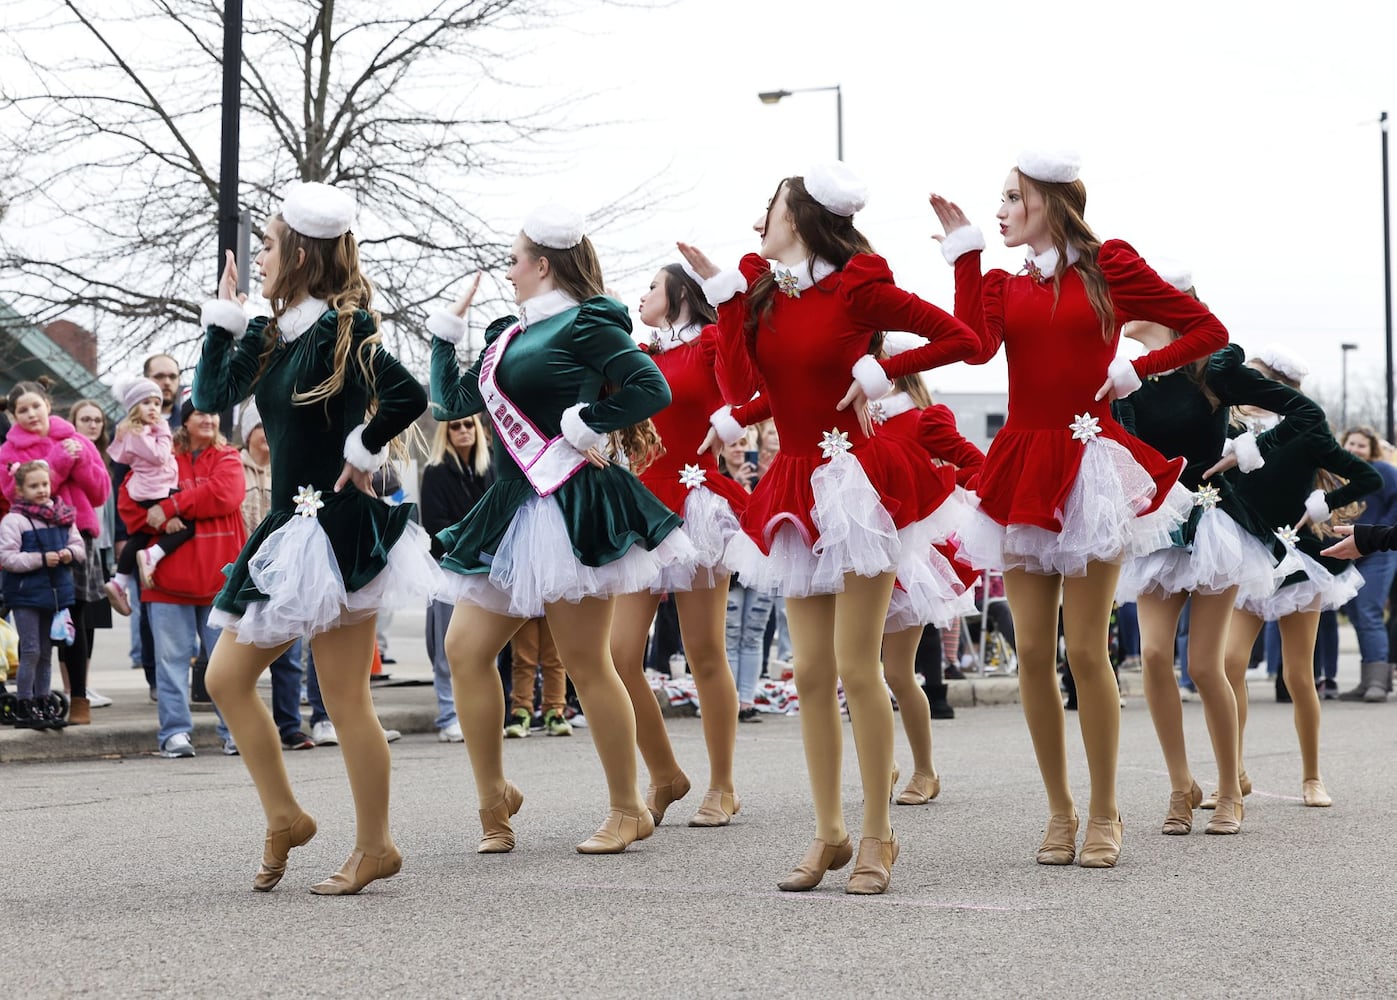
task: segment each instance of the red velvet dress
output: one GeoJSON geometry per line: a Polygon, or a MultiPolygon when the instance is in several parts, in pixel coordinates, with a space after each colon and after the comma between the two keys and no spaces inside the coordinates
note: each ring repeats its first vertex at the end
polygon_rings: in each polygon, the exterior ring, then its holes
{"type": "Polygon", "coordinates": [[[1004,346],[1009,367],[1008,420],[991,445],[978,484],[979,508],[961,533],[961,558],[980,568],[1023,568],[1034,573],[1083,575],[1089,561],[1115,561],[1168,545],[1170,532],[1191,510],[1191,496],[1176,483],[1184,461],[1170,461],[1129,434],[1112,418],[1109,400],[1095,400],[1116,352],[1121,324],[1130,319],[1154,321],[1182,333],[1178,340],[1131,362],[1141,377],[1174,369],[1226,346],[1227,332],[1205,307],[1160,279],[1127,243],[1111,240],[1102,245],[1097,260],[1108,286],[1117,316],[1109,337],[1104,337],[1077,267],[1066,268],[1056,300],[1051,277],[1011,276],[999,269],[980,276],[980,251],[967,251],[956,260],[956,314],[978,331],[982,348],[970,363],[986,363],[1004,346]]]}
{"type": "MultiPolygon", "coordinates": [[[[847,571],[870,577],[896,569],[900,577],[914,573],[934,539],[934,526],[926,522],[954,489],[951,476],[938,473],[911,441],[891,435],[864,436],[853,411],[835,409],[851,385],[853,365],[868,353],[873,336],[880,331],[907,330],[929,338],[928,345],[879,362],[889,377],[965,359],[978,343],[972,331],[940,309],[896,287],[884,259],[873,254],[857,254],[844,267],[792,296],[778,289],[757,332],[755,363],[746,343],[747,296],[740,293],[719,306],[718,380],[728,401],[740,405],[761,390],[781,438],[781,450],[756,487],[740,520],[744,534],[734,539],[726,558],[748,586],[798,597],[841,591],[847,571]]],[[[743,258],[740,269],[749,288],[770,266],[754,253],[743,258]]]]}
{"type": "Polygon", "coordinates": [[[665,451],[638,475],[643,485],[673,511],[684,518],[686,530],[699,555],[697,565],[679,564],[665,571],[652,589],[656,593],[714,586],[715,578],[729,572],[722,557],[732,537],[740,530],[738,517],[747,505],[748,493],[733,480],[718,472],[716,460],[710,451],[697,453],[709,430],[709,416],[724,404],[715,375],[718,328],[711,324],[700,331],[697,326],[662,334],[657,344],[644,346],[669,385],[673,402],[651,418],[665,451]]]}

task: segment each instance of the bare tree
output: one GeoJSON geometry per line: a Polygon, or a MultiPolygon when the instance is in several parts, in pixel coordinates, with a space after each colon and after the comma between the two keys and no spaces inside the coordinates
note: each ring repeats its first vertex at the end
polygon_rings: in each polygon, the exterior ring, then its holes
{"type": "MultiPolygon", "coordinates": [[[[521,34],[575,8],[570,0],[284,0],[274,5],[251,5],[244,32],[241,203],[261,212],[276,204],[285,182],[295,179],[345,185],[359,197],[362,253],[380,292],[375,303],[400,332],[418,333],[428,304],[466,270],[499,268],[513,235],[496,231],[482,216],[478,193],[492,179],[546,169],[567,154],[565,136],[583,126],[568,118],[581,96],[518,112],[496,111],[512,84],[497,72],[521,34]]],[[[7,31],[11,49],[0,60],[28,70],[28,79],[0,93],[0,119],[14,124],[12,207],[24,206],[28,232],[0,229],[0,295],[39,324],[62,315],[84,319],[103,337],[105,366],[117,366],[155,340],[165,347],[193,342],[200,302],[215,288],[215,238],[218,192],[218,133],[223,17],[217,0],[148,0],[126,17],[107,5],[63,0],[7,31]],[[62,230],[62,241],[32,239],[35,224],[62,230]],[[75,39],[84,54],[53,46],[55,36],[75,39]]],[[[654,189],[648,177],[593,218],[603,224],[643,210],[654,189]]]]}

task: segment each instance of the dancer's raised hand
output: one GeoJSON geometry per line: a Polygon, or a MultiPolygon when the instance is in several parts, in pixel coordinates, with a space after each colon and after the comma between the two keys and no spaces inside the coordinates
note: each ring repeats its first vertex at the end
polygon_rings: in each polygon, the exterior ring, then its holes
{"type": "Polygon", "coordinates": [[[238,272],[235,254],[229,249],[226,253],[226,264],[219,281],[218,296],[221,300],[235,301],[242,303],[246,301],[247,295],[238,291],[238,272]]]}
{"type": "Polygon", "coordinates": [[[718,274],[720,270],[703,252],[696,247],[679,241],[676,245],[681,254],[701,280],[706,280],[718,274]]]}
{"type": "Polygon", "coordinates": [[[971,225],[970,220],[959,206],[938,194],[932,193],[929,197],[929,201],[939,220],[944,230],[944,234],[933,234],[933,238],[939,242],[943,241],[945,237],[957,229],[971,225]]]}
{"type": "Polygon", "coordinates": [[[449,310],[452,314],[459,318],[463,318],[468,310],[478,290],[482,275],[477,273],[469,287],[462,297],[453,303],[449,310]]]}

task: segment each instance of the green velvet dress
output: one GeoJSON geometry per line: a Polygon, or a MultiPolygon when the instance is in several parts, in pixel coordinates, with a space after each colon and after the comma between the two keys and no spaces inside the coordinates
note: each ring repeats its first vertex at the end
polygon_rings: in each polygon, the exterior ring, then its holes
{"type": "MultiPolygon", "coordinates": [[[[541,498],[498,436],[493,450],[494,484],[461,522],[439,533],[450,596],[514,615],[542,614],[541,602],[625,592],[649,585],[646,575],[682,556],[678,550],[689,546],[681,531],[669,547],[661,547],[682,522],[620,463],[601,468],[585,465],[548,497],[541,498]],[[471,587],[452,589],[452,574],[478,578],[471,587]],[[495,594],[481,587],[488,578],[495,594]],[[561,514],[561,527],[551,511],[561,514]]],[[[532,324],[512,338],[494,370],[501,391],[550,439],[560,434],[563,411],[585,401],[580,417],[591,430],[607,433],[641,422],[670,403],[670,393],[661,372],[633,340],[625,307],[608,297],[596,297],[532,324]]],[[[436,417],[453,420],[485,409],[478,378],[482,359],[461,374],[454,344],[437,337],[432,341],[431,392],[436,417]]],[[[492,323],[485,336],[488,347],[517,321],[512,316],[492,323]]]]}
{"type": "MultiPolygon", "coordinates": [[[[411,505],[391,506],[349,485],[337,493],[333,490],[344,466],[346,438],[364,422],[372,391],[377,397],[376,411],[362,431],[362,444],[372,454],[380,451],[424,410],[427,399],[422,387],[398,360],[375,344],[369,357],[372,386],[351,359],[342,391],[322,402],[296,405],[292,396],[313,389],[331,374],[339,315],[329,309],[295,340],[279,339],[259,377],[267,319],[254,318],[240,338],[215,325],[208,326],[192,392],[195,407],[206,412],[221,412],[254,394],[271,454],[271,511],[252,534],[237,560],[225,569],[226,582],[213,604],[223,623],[239,629],[239,639],[264,645],[296,638],[342,623],[311,614],[308,622],[292,601],[278,601],[279,607],[268,607],[268,597],[253,580],[249,564],[271,537],[297,518],[295,497],[303,486],[319,491],[324,506],[315,515],[334,561],[318,571],[339,574],[339,581],[311,578],[316,571],[312,566],[279,566],[280,573],[308,595],[343,595],[350,609],[369,610],[362,599],[374,581],[374,600],[381,598],[387,582],[379,579],[396,547],[411,527],[425,540],[425,533],[411,523],[411,505]]],[[[377,330],[371,315],[360,310],[354,315],[352,359],[362,342],[377,330]]]]}

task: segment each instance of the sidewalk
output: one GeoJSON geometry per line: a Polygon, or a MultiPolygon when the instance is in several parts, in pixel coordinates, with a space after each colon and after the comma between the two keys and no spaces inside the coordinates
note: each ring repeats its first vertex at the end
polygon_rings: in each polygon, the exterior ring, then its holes
{"type": "MultiPolygon", "coordinates": [[[[93,725],[39,732],[0,727],[0,763],[117,757],[156,753],[156,710],[149,698],[143,672],[129,668],[126,622],[120,618],[116,629],[98,631],[89,685],[114,700],[114,706],[92,710],[93,725]]],[[[437,709],[424,642],[424,613],[397,613],[389,627],[389,651],[398,663],[384,667],[391,678],[374,686],[374,698],[383,726],[408,734],[434,733],[437,709]]],[[[949,682],[949,700],[955,708],[1018,703],[1019,697],[1016,677],[991,677],[949,682]]],[[[1340,623],[1340,687],[1347,690],[1358,682],[1358,650],[1352,627],[1340,623]]],[[[218,753],[217,716],[211,711],[195,711],[193,741],[198,749],[218,753]]],[[[1122,672],[1121,689],[1128,701],[1143,699],[1140,672],[1122,672]]],[[[1249,684],[1252,699],[1269,700],[1275,696],[1271,679],[1262,677],[1249,684]]],[[[692,714],[692,710],[672,710],[663,705],[666,715],[692,714]]],[[[264,676],[262,689],[270,690],[264,676]]]]}

